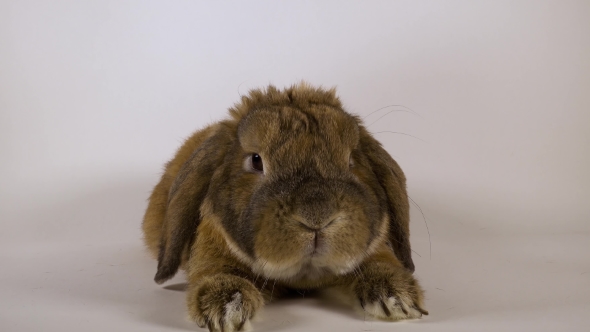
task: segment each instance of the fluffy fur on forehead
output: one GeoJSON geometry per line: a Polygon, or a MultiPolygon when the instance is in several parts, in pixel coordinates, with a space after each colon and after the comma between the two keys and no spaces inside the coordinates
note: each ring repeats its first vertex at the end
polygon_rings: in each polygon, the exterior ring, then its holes
{"type": "Polygon", "coordinates": [[[314,87],[304,82],[302,82],[280,91],[275,86],[271,85],[264,89],[256,89],[250,90],[248,96],[242,96],[241,101],[228,110],[234,119],[240,121],[250,110],[263,107],[276,106],[290,106],[298,108],[307,108],[311,105],[325,105],[341,109],[342,105],[336,94],[335,88],[327,90],[321,87],[314,87]]]}

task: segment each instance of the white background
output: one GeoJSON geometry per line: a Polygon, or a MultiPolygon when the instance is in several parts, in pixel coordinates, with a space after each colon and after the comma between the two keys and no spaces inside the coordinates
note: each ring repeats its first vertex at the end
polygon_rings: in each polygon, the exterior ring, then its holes
{"type": "Polygon", "coordinates": [[[48,1],[3,1],[0,8],[0,331],[128,331],[199,330],[186,319],[182,274],[162,288],[151,281],[157,265],[143,250],[139,226],[150,190],[157,182],[163,165],[190,132],[225,117],[227,109],[251,88],[274,84],[282,88],[304,79],[313,84],[336,88],[348,110],[361,116],[407,173],[409,194],[425,214],[412,207],[412,238],[417,275],[427,292],[426,305],[432,315],[418,321],[395,323],[373,322],[328,298],[291,299],[268,305],[254,324],[254,330],[307,331],[590,331],[590,1],[48,1]],[[398,105],[370,113],[388,105],[398,105]]]}

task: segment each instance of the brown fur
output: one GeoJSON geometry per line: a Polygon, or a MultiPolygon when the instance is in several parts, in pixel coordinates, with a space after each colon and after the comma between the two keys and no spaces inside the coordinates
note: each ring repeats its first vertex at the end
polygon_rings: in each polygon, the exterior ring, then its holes
{"type": "Polygon", "coordinates": [[[344,111],[334,91],[300,84],[281,91],[271,86],[264,90],[253,90],[230,110],[231,118],[197,132],[187,140],[167,166],[161,180],[152,193],[143,224],[145,242],[152,253],[158,257],[158,271],[154,280],[161,283],[173,276],[180,266],[188,271],[187,301],[190,315],[201,327],[207,325],[210,330],[241,330],[264,301],[292,289],[314,289],[335,286],[354,297],[367,313],[380,318],[393,320],[420,317],[424,312],[422,290],[411,274],[414,270],[409,243],[409,207],[404,174],[399,166],[363,126],[360,119],[344,111]],[[259,154],[263,161],[264,173],[249,167],[252,154],[259,154]]]}

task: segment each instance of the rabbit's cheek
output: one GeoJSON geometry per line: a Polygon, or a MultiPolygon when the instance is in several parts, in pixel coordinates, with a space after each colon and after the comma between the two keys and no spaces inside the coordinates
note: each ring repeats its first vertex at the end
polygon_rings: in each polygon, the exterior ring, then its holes
{"type": "Polygon", "coordinates": [[[326,235],[327,251],[325,255],[329,262],[327,266],[336,274],[340,274],[347,273],[360,263],[366,254],[367,245],[370,235],[369,230],[360,223],[349,221],[348,222],[339,224],[332,228],[326,230],[326,235]]]}
{"type": "Polygon", "coordinates": [[[266,276],[278,278],[287,278],[297,273],[300,268],[301,261],[308,246],[313,239],[312,234],[302,233],[296,226],[281,220],[264,220],[258,226],[256,231],[254,251],[256,263],[259,269],[263,271],[266,276]]]}

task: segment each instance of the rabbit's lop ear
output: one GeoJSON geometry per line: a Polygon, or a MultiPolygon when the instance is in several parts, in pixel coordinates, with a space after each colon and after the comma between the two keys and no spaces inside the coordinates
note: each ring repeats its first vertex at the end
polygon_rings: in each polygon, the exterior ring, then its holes
{"type": "Polygon", "coordinates": [[[414,272],[415,268],[411,255],[411,248],[409,238],[409,203],[406,188],[406,179],[400,167],[377,140],[376,141],[365,128],[360,126],[360,148],[368,159],[374,173],[385,193],[386,197],[386,201],[389,217],[389,231],[388,238],[391,246],[394,251],[396,256],[409,271],[414,272]]]}
{"type": "Polygon", "coordinates": [[[208,192],[210,181],[215,170],[223,163],[229,144],[232,140],[231,132],[222,126],[212,135],[208,138],[198,147],[184,164],[175,179],[168,195],[168,203],[164,220],[158,258],[158,268],[154,280],[160,284],[173,277],[176,273],[182,262],[183,255],[187,254],[196,237],[197,228],[201,220],[201,206],[208,192]]]}

